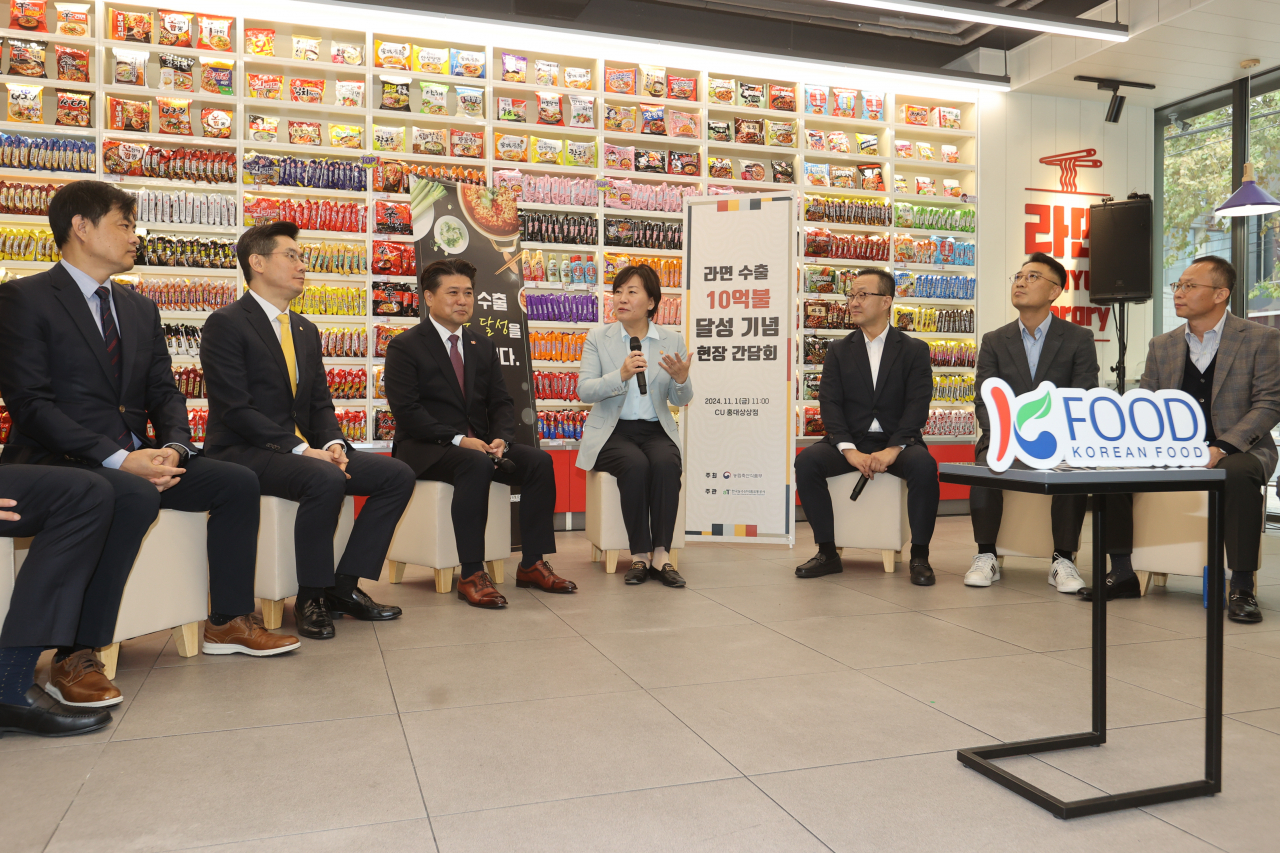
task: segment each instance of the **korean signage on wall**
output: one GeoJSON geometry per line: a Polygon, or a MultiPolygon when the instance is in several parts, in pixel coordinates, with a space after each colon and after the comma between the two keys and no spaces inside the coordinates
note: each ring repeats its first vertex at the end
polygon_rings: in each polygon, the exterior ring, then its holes
{"type": "Polygon", "coordinates": [[[794,451],[792,367],[795,217],[796,199],[793,194],[771,194],[746,197],[697,199],[686,202],[686,248],[685,267],[694,399],[686,409],[684,466],[686,483],[686,536],[718,541],[793,541],[791,467],[794,451]]]}

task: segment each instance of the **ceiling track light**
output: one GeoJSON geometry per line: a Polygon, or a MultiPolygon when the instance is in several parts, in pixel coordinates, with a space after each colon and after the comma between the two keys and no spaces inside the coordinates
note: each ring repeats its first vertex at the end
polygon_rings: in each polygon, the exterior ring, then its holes
{"type": "Polygon", "coordinates": [[[963,21],[1051,34],[1123,42],[1129,39],[1129,25],[1006,7],[1001,7],[965,0],[947,0],[943,2],[930,2],[926,0],[825,0],[831,3],[913,15],[963,21]]]}
{"type": "Polygon", "coordinates": [[[1073,78],[1077,81],[1095,83],[1099,90],[1110,91],[1112,95],[1104,119],[1108,123],[1118,123],[1126,100],[1126,96],[1120,95],[1119,88],[1126,87],[1152,90],[1156,88],[1154,84],[1150,84],[1119,80],[1110,78],[1100,78],[1080,75],[1073,78]]]}

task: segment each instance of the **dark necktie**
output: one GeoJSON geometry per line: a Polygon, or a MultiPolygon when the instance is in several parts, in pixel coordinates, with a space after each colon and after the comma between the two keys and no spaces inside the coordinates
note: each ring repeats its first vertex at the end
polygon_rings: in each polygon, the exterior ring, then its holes
{"type": "MultiPolygon", "coordinates": [[[[122,376],[121,359],[121,343],[118,328],[111,308],[110,288],[104,284],[95,290],[99,300],[102,330],[116,390],[121,391],[122,376]]],[[[123,449],[132,451],[134,442],[131,433],[126,424],[116,441],[123,449]]]]}
{"type": "MultiPolygon", "coordinates": [[[[458,346],[459,342],[459,335],[453,334],[448,337],[450,344],[450,360],[452,364],[459,387],[463,393],[464,401],[466,397],[463,360],[458,346]]],[[[474,437],[474,433],[468,424],[467,437],[474,437]]]]}

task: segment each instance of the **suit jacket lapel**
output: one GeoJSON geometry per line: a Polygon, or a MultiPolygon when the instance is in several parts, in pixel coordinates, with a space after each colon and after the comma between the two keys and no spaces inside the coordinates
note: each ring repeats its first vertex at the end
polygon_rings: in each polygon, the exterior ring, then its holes
{"type": "Polygon", "coordinates": [[[59,280],[55,286],[55,293],[71,316],[75,324],[88,343],[90,349],[95,355],[108,381],[114,385],[114,371],[111,366],[103,336],[97,327],[88,304],[75,281],[60,263],[54,265],[51,274],[59,280]]]}
{"type": "MultiPolygon", "coordinates": [[[[1016,320],[1007,327],[1006,343],[1009,355],[1018,372],[1020,377],[1026,384],[1027,391],[1034,390],[1034,379],[1031,374],[1025,348],[1022,341],[1020,320],[1016,320]]],[[[1043,355],[1040,362],[1044,362],[1043,355]]]]}
{"type": "MultiPolygon", "coordinates": [[[[446,382],[455,390],[461,401],[465,404],[466,400],[463,390],[458,383],[448,351],[435,326],[430,319],[426,318],[422,325],[422,338],[427,349],[439,365],[446,382]]],[[[465,378],[465,363],[466,359],[464,355],[464,380],[465,378]]]]}
{"type": "Polygon", "coordinates": [[[465,393],[464,401],[469,401],[475,399],[475,383],[478,364],[478,346],[475,341],[479,338],[464,326],[460,331],[460,350],[463,356],[465,393]]]}
{"type": "Polygon", "coordinates": [[[1166,366],[1172,378],[1171,384],[1162,387],[1174,389],[1180,389],[1184,378],[1184,372],[1189,350],[1185,337],[1187,328],[1185,324],[1172,335],[1170,344],[1163,355],[1166,360],[1166,366]]]}
{"type": "Polygon", "coordinates": [[[297,388],[295,396],[300,399],[308,399],[310,390],[304,389],[304,385],[309,386],[311,374],[309,370],[304,370],[304,365],[308,364],[310,355],[309,344],[301,323],[297,319],[296,315],[290,310],[289,319],[294,347],[297,375],[297,388]]]}
{"type": "Polygon", "coordinates": [[[1237,318],[1229,315],[1223,328],[1216,357],[1215,369],[1211,400],[1215,400],[1242,341],[1243,335],[1234,322],[1237,318]]]}
{"type": "Polygon", "coordinates": [[[116,323],[122,349],[121,374],[121,399],[125,398],[138,347],[137,326],[141,324],[141,320],[134,317],[130,309],[130,304],[122,286],[112,283],[112,289],[116,323]]]}
{"type": "MultiPolygon", "coordinates": [[[[275,328],[276,322],[268,318],[265,312],[250,293],[246,292],[240,300],[240,304],[248,316],[250,324],[264,341],[284,379],[287,388],[290,382],[289,372],[280,340],[276,335],[275,328]]],[[[295,354],[297,351],[297,342],[295,338],[295,354]]]]}
{"type": "Polygon", "coordinates": [[[865,335],[860,330],[854,332],[849,336],[852,356],[854,361],[856,374],[862,381],[867,390],[873,398],[875,393],[872,383],[872,379],[869,358],[866,347],[865,335]]]}
{"type": "MultiPolygon", "coordinates": [[[[1040,383],[1061,346],[1062,340],[1065,335],[1065,321],[1051,321],[1045,332],[1045,339],[1042,345],[1041,352],[1037,365],[1036,375],[1032,378],[1032,390],[1040,383]]],[[[1025,363],[1025,348],[1022,348],[1023,357],[1025,363]]],[[[1019,338],[1022,333],[1019,329],[1019,338]]]]}
{"type": "MultiPolygon", "coordinates": [[[[872,398],[873,402],[877,401],[887,382],[887,375],[901,345],[900,334],[896,328],[890,327],[885,332],[886,338],[884,342],[872,398]]],[[[869,356],[868,358],[868,376],[869,372],[869,356]]]]}

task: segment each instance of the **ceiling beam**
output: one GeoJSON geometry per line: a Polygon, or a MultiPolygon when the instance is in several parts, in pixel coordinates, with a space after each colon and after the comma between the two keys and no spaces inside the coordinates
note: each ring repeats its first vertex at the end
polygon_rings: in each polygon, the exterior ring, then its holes
{"type": "Polygon", "coordinates": [[[1062,35],[1122,42],[1129,39],[1128,25],[1059,15],[1031,10],[1021,10],[965,0],[947,0],[943,2],[928,0],[822,0],[827,3],[889,11],[905,14],[948,19],[1062,35]]]}

